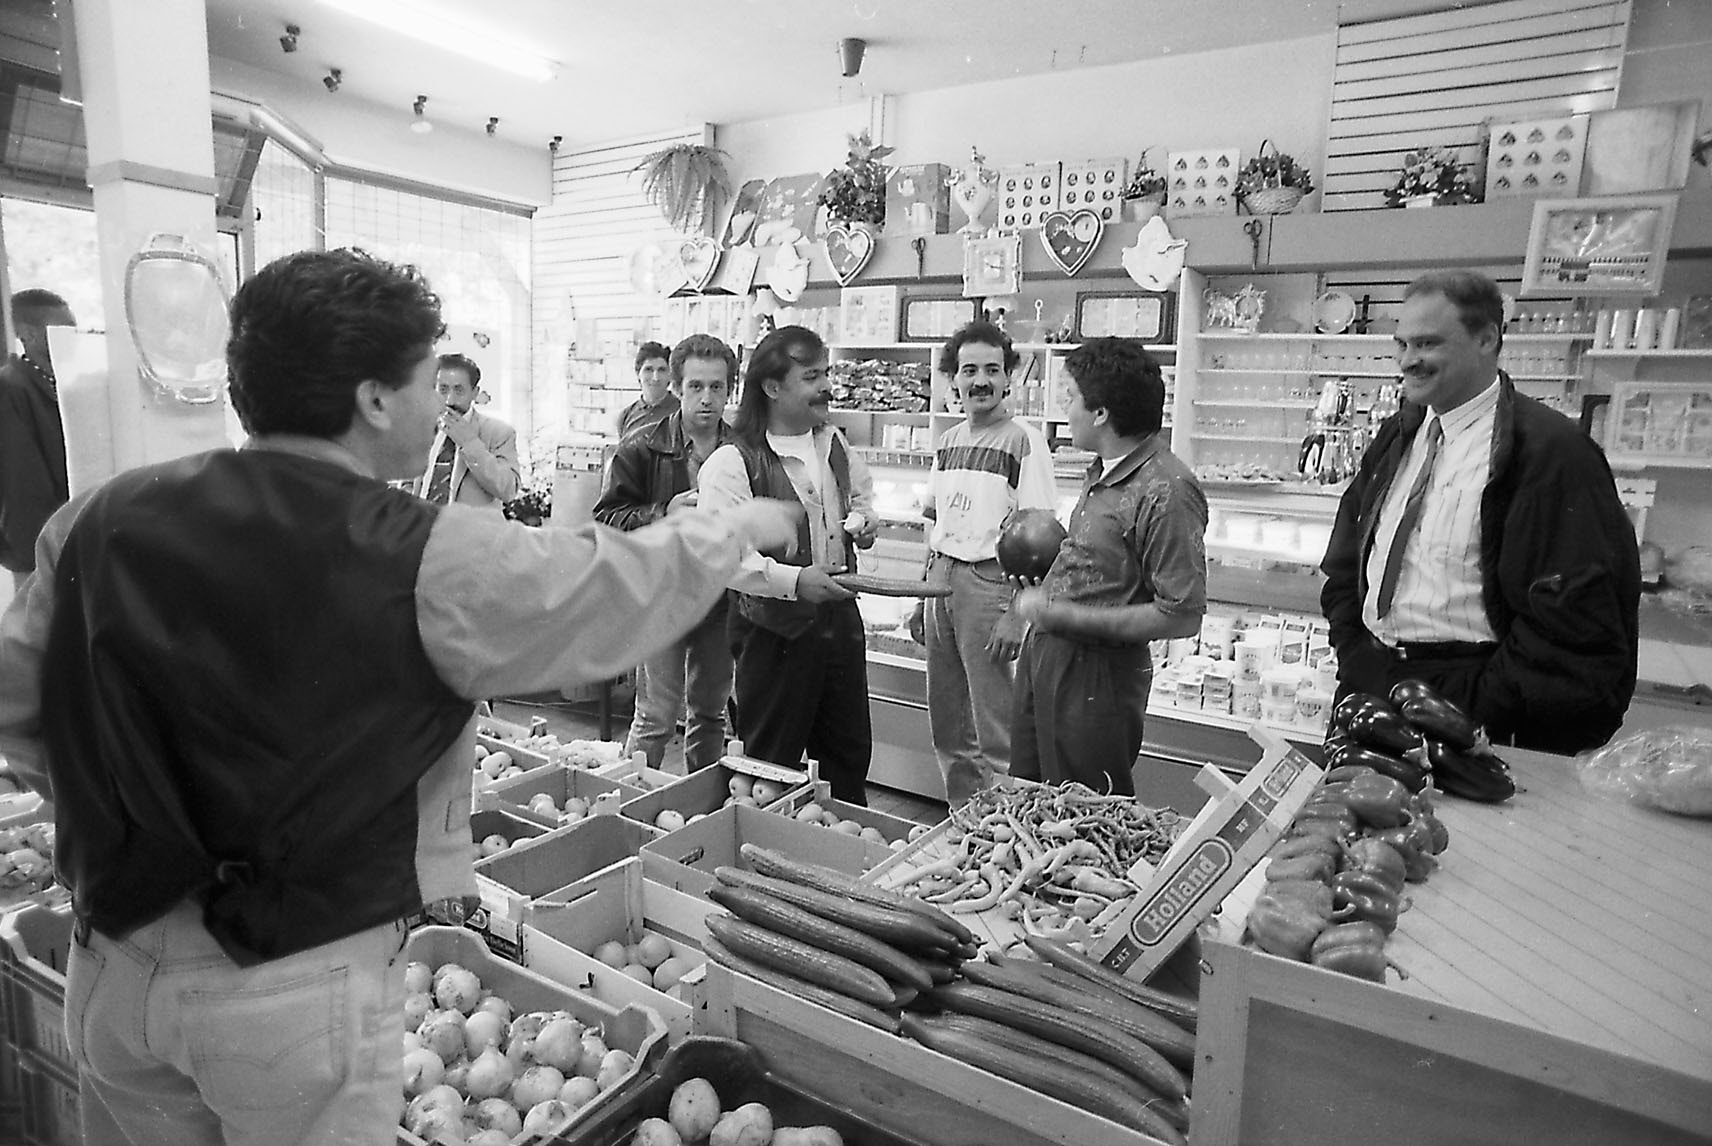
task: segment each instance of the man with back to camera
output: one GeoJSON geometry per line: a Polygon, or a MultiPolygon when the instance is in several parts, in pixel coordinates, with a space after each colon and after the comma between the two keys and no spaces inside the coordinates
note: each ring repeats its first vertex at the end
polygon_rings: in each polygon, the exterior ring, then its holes
{"type": "Polygon", "coordinates": [[[1569,754],[1605,743],[1620,726],[1635,685],[1638,648],[1639,561],[1636,539],[1601,449],[1577,424],[1517,390],[1497,364],[1502,345],[1503,299],[1496,282],[1477,272],[1458,270],[1426,274],[1407,286],[1395,338],[1406,403],[1379,428],[1341,502],[1323,565],[1322,605],[1339,665],[1339,696],[1358,691],[1384,695],[1399,679],[1424,679],[1483,724],[1494,742],[1569,754]]]}
{"type": "Polygon", "coordinates": [[[450,502],[502,510],[505,503],[518,495],[520,476],[515,429],[500,419],[475,409],[482,373],[475,362],[462,354],[449,353],[439,356],[435,385],[444,405],[429,462],[419,485],[426,499],[441,506],[450,502]]]}
{"type": "Polygon", "coordinates": [[[1011,774],[1056,783],[1074,780],[1122,795],[1134,795],[1132,769],[1140,749],[1152,673],[1148,642],[1197,634],[1205,608],[1207,503],[1195,477],[1170,450],[1161,433],[1164,387],[1158,364],[1137,340],[1098,337],[1085,342],[1065,357],[1065,411],[1073,445],[1099,455],[1090,465],[1064,544],[1043,582],[1020,593],[1013,608],[1031,627],[1018,662],[1011,774]]]}
{"type": "Polygon", "coordinates": [[[679,409],[679,399],[671,390],[670,349],[656,341],[648,341],[639,346],[634,359],[634,370],[642,395],[620,413],[617,425],[620,440],[638,430],[658,423],[679,409]]]}
{"type": "Polygon", "coordinates": [[[786,325],[761,340],[750,357],[734,428],[738,440],[715,451],[701,471],[700,500],[705,507],[733,507],[758,496],[794,500],[807,510],[794,542],[747,554],[731,586],[739,592],[732,621],[738,730],[748,755],[789,767],[800,767],[804,753],[817,760],[834,798],[865,806],[872,741],[866,671],[866,637],[854,594],[831,579],[833,574],[855,569],[855,549],[871,547],[879,529],[868,466],[829,421],[828,353],[822,339],[803,327],[786,325]]]}
{"type": "Polygon", "coordinates": [[[386,485],[419,471],[444,405],[435,389],[440,303],[416,271],[343,250],[292,254],[257,272],[234,296],[227,354],[233,404],[250,436],[241,450],[218,450],[122,472],[58,510],[41,533],[36,570],[0,622],[0,746],[29,786],[55,802],[58,870],[72,893],[76,920],[67,971],[65,1033],[78,1073],[84,1140],[97,1146],[349,1144],[391,1141],[404,1108],[398,1059],[403,1029],[405,919],[431,900],[472,895],[469,779],[475,734],[473,699],[610,676],[687,632],[720,594],[746,546],[779,544],[794,533],[794,509],[774,503],[690,513],[627,535],[600,527],[534,530],[459,504],[439,507],[386,485]]]}
{"type": "Polygon", "coordinates": [[[1054,479],[1048,446],[1039,429],[1013,418],[1006,405],[1011,378],[1020,357],[1002,328],[977,321],[958,329],[940,352],[939,371],[952,379],[965,419],[942,434],[936,448],[924,513],[932,519],[927,580],[950,585],[951,596],[922,602],[908,622],[912,635],[927,646],[928,711],[934,746],[950,805],[956,807],[1010,769],[1013,682],[1010,667],[1020,648],[1025,626],[1011,608],[1014,591],[994,553],[1006,517],[1017,508],[1054,508],[1054,479]]]}
{"type": "MultiPolygon", "coordinates": [[[[592,511],[596,521],[624,530],[633,530],[697,504],[697,483],[704,463],[718,447],[735,439],[723,416],[738,364],[733,350],[713,335],[694,334],[679,342],[670,358],[672,389],[681,407],[659,423],[631,434],[619,445],[610,465],[605,489],[592,511]]],[[[679,712],[687,706],[684,751],[686,770],[694,771],[717,762],[725,748],[725,709],[732,689],[733,659],[728,634],[728,599],[723,595],[708,613],[684,638],[640,665],[635,711],[624,749],[626,755],[642,750],[649,766],[658,769],[677,724],[679,712]]]]}
{"type": "Polygon", "coordinates": [[[35,541],[49,515],[69,498],[63,429],[47,332],[50,326],[76,326],[71,310],[60,296],[44,289],[27,289],[11,296],[12,322],[23,351],[0,366],[0,567],[20,576],[33,570],[35,541]]]}

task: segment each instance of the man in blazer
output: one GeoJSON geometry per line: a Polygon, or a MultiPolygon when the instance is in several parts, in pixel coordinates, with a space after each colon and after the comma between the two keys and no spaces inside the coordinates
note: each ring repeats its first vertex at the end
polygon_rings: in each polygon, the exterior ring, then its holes
{"type": "Polygon", "coordinates": [[[474,407],[482,373],[474,361],[461,354],[442,354],[439,358],[436,388],[445,405],[432,451],[419,485],[423,497],[438,504],[454,503],[498,509],[518,495],[520,479],[515,430],[498,418],[479,413],[474,407]]]}

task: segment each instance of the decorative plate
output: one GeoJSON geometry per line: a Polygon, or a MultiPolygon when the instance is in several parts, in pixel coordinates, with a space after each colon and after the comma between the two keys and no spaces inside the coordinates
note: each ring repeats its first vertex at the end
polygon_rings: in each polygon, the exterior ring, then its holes
{"type": "Polygon", "coordinates": [[[1340,334],[1347,330],[1355,319],[1357,307],[1354,299],[1347,293],[1335,290],[1327,290],[1316,299],[1313,311],[1317,330],[1330,334],[1340,334]]]}

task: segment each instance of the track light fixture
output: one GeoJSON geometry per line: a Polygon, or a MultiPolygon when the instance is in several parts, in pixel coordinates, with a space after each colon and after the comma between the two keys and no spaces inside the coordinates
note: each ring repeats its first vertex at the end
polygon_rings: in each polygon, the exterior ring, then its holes
{"type": "Polygon", "coordinates": [[[297,51],[299,37],[301,30],[299,26],[294,24],[286,24],[285,29],[285,34],[280,37],[279,41],[283,52],[289,54],[297,51]]]}
{"type": "Polygon", "coordinates": [[[326,89],[330,93],[338,91],[342,83],[342,69],[332,67],[322,81],[326,89]]]}
{"type": "Polygon", "coordinates": [[[548,148],[550,153],[556,155],[560,148],[562,141],[562,135],[556,135],[549,141],[548,148]]]}
{"type": "Polygon", "coordinates": [[[428,99],[427,95],[418,95],[413,103],[414,119],[410,126],[411,131],[418,134],[427,134],[433,132],[433,125],[425,116],[425,107],[428,99]]]}
{"type": "Polygon", "coordinates": [[[496,135],[499,117],[493,116],[489,118],[486,127],[486,132],[490,137],[496,135]]]}

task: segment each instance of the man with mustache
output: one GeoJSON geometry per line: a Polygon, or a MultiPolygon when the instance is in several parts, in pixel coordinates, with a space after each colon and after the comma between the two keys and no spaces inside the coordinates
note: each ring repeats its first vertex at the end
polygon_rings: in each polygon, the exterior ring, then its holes
{"type": "Polygon", "coordinates": [[[1636,539],[1601,449],[1575,423],[1518,391],[1497,364],[1502,343],[1503,299],[1495,282],[1476,271],[1443,271],[1419,277],[1407,287],[1395,339],[1406,403],[1378,431],[1342,500],[1322,568],[1327,578],[1321,597],[1339,664],[1339,696],[1358,691],[1383,695],[1402,678],[1425,680],[1483,724],[1494,742],[1569,754],[1602,744],[1619,728],[1634,688],[1638,645],[1639,566],[1636,539]]]}
{"type": "Polygon", "coordinates": [[[940,352],[939,370],[952,379],[965,419],[945,432],[937,444],[924,513],[933,519],[927,576],[930,581],[949,584],[952,595],[919,604],[908,625],[913,636],[926,646],[929,716],[935,750],[950,804],[957,807],[1010,769],[1011,670],[1026,627],[1010,607],[1014,591],[996,557],[996,543],[1006,518],[1017,508],[1053,508],[1054,480],[1047,442],[1037,428],[1013,418],[1005,403],[1019,356],[1006,332],[991,323],[973,322],[956,331],[940,352]]]}
{"type": "Polygon", "coordinates": [[[872,740],[866,674],[866,638],[854,594],[832,579],[837,572],[855,571],[855,549],[871,547],[878,533],[871,478],[864,462],[829,419],[828,351],[819,336],[800,326],[784,326],[761,340],[750,357],[734,428],[738,440],[715,451],[700,471],[701,506],[723,512],[761,496],[799,503],[807,512],[793,544],[747,553],[730,585],[739,592],[732,623],[738,731],[748,755],[789,767],[800,767],[805,752],[818,762],[834,798],[864,806],[872,740]]]}

